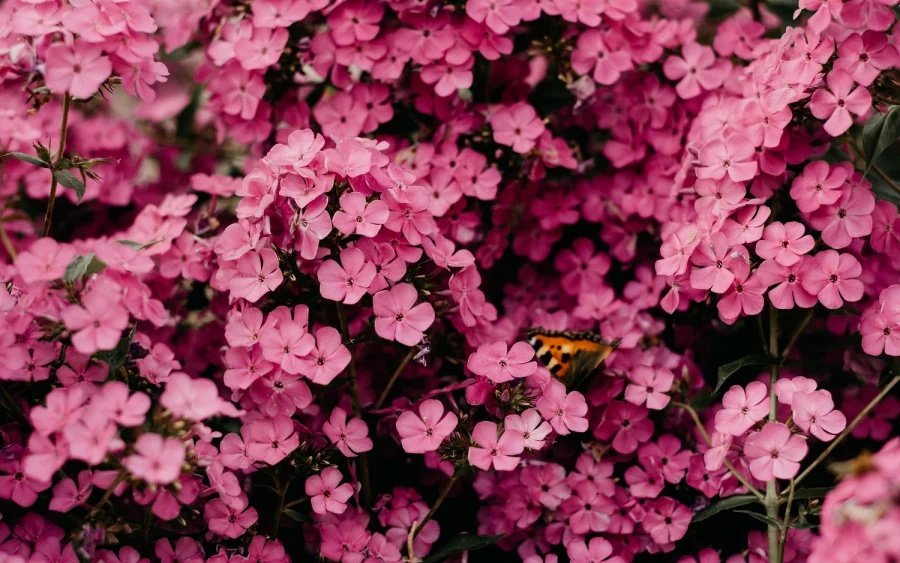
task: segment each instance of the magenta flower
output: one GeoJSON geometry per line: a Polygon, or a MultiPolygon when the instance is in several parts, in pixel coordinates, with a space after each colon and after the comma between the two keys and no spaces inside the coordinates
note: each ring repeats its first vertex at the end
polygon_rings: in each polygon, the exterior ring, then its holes
{"type": "Polygon", "coordinates": [[[835,62],[834,68],[846,71],[858,85],[865,87],[871,85],[878,76],[880,72],[895,65],[898,59],[898,52],[895,46],[888,42],[888,38],[885,34],[869,29],[860,34],[854,33],[843,39],[838,46],[839,57],[835,62]]]}
{"type": "Polygon", "coordinates": [[[379,336],[388,340],[393,340],[408,346],[413,346],[422,340],[424,333],[434,321],[435,317],[434,309],[430,303],[424,302],[417,305],[418,293],[412,285],[405,283],[401,283],[388,290],[384,290],[374,295],[373,300],[373,310],[376,317],[375,322],[375,330],[379,336]]]}
{"type": "Polygon", "coordinates": [[[327,467],[319,473],[308,478],[305,483],[305,491],[311,502],[313,511],[317,514],[323,515],[327,513],[342,514],[348,509],[346,503],[353,494],[353,486],[348,483],[341,484],[342,476],[339,470],[333,467],[327,467]]]}
{"type": "Polygon", "coordinates": [[[615,505],[609,497],[603,494],[598,486],[591,482],[582,482],[574,486],[573,494],[562,502],[561,510],[567,517],[568,523],[574,533],[581,534],[605,531],[609,528],[611,516],[615,509],[615,505]]]}
{"type": "Polygon", "coordinates": [[[643,407],[620,401],[613,401],[607,408],[600,425],[594,429],[594,435],[600,439],[607,439],[612,438],[612,445],[614,450],[623,454],[627,454],[635,452],[640,444],[646,441],[653,435],[653,423],[648,417],[650,411],[643,407]]]}
{"type": "Polygon", "coordinates": [[[666,77],[672,80],[680,80],[674,89],[682,99],[694,98],[704,90],[712,90],[718,88],[727,76],[730,70],[730,65],[724,60],[717,64],[715,53],[710,47],[694,42],[684,44],[682,48],[682,56],[673,55],[667,58],[663,66],[663,71],[666,77]]]}
{"type": "Polygon", "coordinates": [[[815,261],[808,262],[808,269],[803,272],[802,283],[804,289],[812,295],[816,295],[818,299],[826,308],[836,309],[842,306],[844,301],[853,302],[860,300],[864,293],[864,285],[858,278],[862,272],[862,267],[857,259],[850,254],[840,254],[834,250],[826,250],[815,255],[815,261]]]}
{"type": "Polygon", "coordinates": [[[290,374],[301,374],[306,366],[305,360],[309,360],[308,356],[316,346],[315,338],[307,332],[304,323],[293,321],[283,321],[261,333],[259,343],[265,359],[279,366],[286,372],[290,374]]]}
{"type": "Polygon", "coordinates": [[[864,312],[861,318],[859,330],[862,336],[862,348],[867,354],[875,356],[883,354],[891,356],[900,356],[900,316],[896,315],[892,318],[877,307],[872,307],[864,312]]]}
{"type": "Polygon", "coordinates": [[[134,476],[154,485],[165,485],[173,482],[178,479],[185,461],[186,449],[183,443],[177,439],[165,437],[158,434],[145,433],[138,438],[134,447],[135,453],[124,458],[123,464],[134,476]]]}
{"type": "Polygon", "coordinates": [[[832,205],[819,207],[810,217],[810,223],[822,232],[822,240],[831,247],[835,249],[842,249],[847,247],[856,239],[864,237],[870,234],[873,228],[873,219],[872,214],[875,208],[875,198],[871,191],[859,186],[852,188],[845,188],[840,199],[832,205]]]}
{"type": "Polygon", "coordinates": [[[579,35],[575,50],[572,54],[572,69],[581,74],[590,75],[598,84],[611,85],[618,81],[622,73],[633,68],[632,58],[628,50],[621,45],[610,45],[610,40],[614,38],[613,34],[605,34],[598,29],[589,29],[579,35]]]}
{"type": "Polygon", "coordinates": [[[791,266],[800,262],[801,256],[812,250],[815,243],[813,237],[805,233],[804,226],[800,223],[792,221],[787,223],[782,223],[776,221],[766,226],[763,232],[763,238],[757,242],[755,248],[757,255],[765,259],[772,259],[783,266],[791,266]]]}
{"type": "Polygon", "coordinates": [[[526,103],[519,103],[512,106],[503,106],[499,108],[491,115],[490,120],[495,142],[511,147],[513,151],[522,154],[529,152],[535,145],[537,140],[544,131],[544,125],[532,106],[526,103]]]}
{"type": "Polygon", "coordinates": [[[276,464],[287,456],[299,446],[299,439],[294,429],[292,420],[286,416],[278,415],[268,419],[260,419],[249,423],[242,428],[242,433],[245,437],[247,453],[252,459],[272,465],[276,464]]]}
{"type": "Polygon", "coordinates": [[[730,288],[734,280],[734,273],[730,270],[731,260],[741,260],[742,256],[736,252],[732,252],[727,238],[722,233],[713,233],[708,240],[700,244],[691,259],[696,267],[691,270],[690,278],[691,286],[697,289],[710,290],[715,293],[723,293],[730,288]]]}
{"type": "Polygon", "coordinates": [[[801,212],[813,212],[821,206],[827,206],[835,203],[840,199],[843,192],[842,189],[852,170],[846,166],[838,166],[830,167],[826,161],[819,160],[807,164],[802,173],[794,179],[791,187],[790,194],[795,201],[801,212]]]}
{"type": "Polygon", "coordinates": [[[328,421],[323,424],[323,432],[345,457],[355,457],[360,453],[370,451],[373,446],[372,440],[368,437],[368,428],[362,418],[353,418],[347,421],[347,412],[335,406],[328,421]]]}
{"type": "Polygon", "coordinates": [[[235,44],[235,55],[245,70],[255,70],[264,69],[277,62],[288,40],[288,33],[286,29],[270,29],[256,28],[253,32],[252,37],[244,37],[235,44]]]}
{"type": "Polygon", "coordinates": [[[545,443],[544,439],[549,435],[552,429],[551,425],[542,418],[537,409],[532,408],[524,411],[519,415],[507,415],[504,420],[505,432],[520,433],[524,442],[524,447],[528,449],[537,450],[542,448],[545,443]]]}
{"type": "Polygon", "coordinates": [[[800,461],[805,457],[808,450],[805,438],[796,434],[792,434],[789,428],[780,422],[769,422],[759,431],[749,435],[744,444],[744,454],[748,460],[751,473],[753,477],[761,481],[769,481],[775,479],[789,479],[794,477],[800,469],[800,461]]]}
{"type": "Polygon", "coordinates": [[[670,398],[666,393],[671,390],[675,375],[668,369],[640,365],[627,374],[631,383],[626,387],[624,397],[627,401],[636,405],[643,405],[652,410],[661,410],[669,403],[670,398]]]}
{"type": "Polygon", "coordinates": [[[850,113],[861,116],[868,112],[872,104],[872,97],[864,87],[855,87],[853,79],[845,70],[836,69],[827,74],[826,80],[828,89],[820,88],[814,92],[810,101],[810,109],[813,115],[820,119],[826,119],[823,129],[835,138],[850,129],[853,121],[850,113]]]}
{"type": "Polygon", "coordinates": [[[277,256],[271,248],[264,248],[258,252],[252,251],[245,254],[237,261],[237,274],[230,280],[229,289],[234,297],[243,298],[250,302],[254,303],[267,293],[274,290],[282,283],[283,279],[277,256]]]}
{"type": "Polygon", "coordinates": [[[793,420],[802,430],[824,441],[831,441],[846,428],[847,420],[843,413],[835,409],[831,394],[825,390],[817,390],[807,393],[795,393],[791,403],[793,420]]]}
{"type": "MultiPolygon", "coordinates": [[[[249,507],[246,498],[242,496],[228,503],[219,498],[211,500],[204,505],[204,516],[211,532],[229,538],[236,538],[241,536],[258,521],[258,514],[255,508],[249,507]]],[[[179,557],[179,560],[190,560],[179,557]]],[[[197,556],[202,558],[202,554],[197,556]]]]}
{"type": "Polygon", "coordinates": [[[358,192],[347,192],[340,197],[340,209],[336,211],[332,219],[334,226],[344,235],[354,234],[366,237],[375,237],[388,218],[389,210],[386,204],[378,198],[367,203],[366,195],[358,192]]]}
{"type": "Polygon", "coordinates": [[[524,449],[524,440],[518,433],[505,431],[499,435],[497,424],[487,421],[483,421],[476,424],[472,432],[472,439],[476,445],[468,448],[468,460],[470,464],[484,470],[488,470],[492,467],[499,471],[509,471],[515,469],[519,461],[519,455],[524,449]]]}
{"type": "Polygon", "coordinates": [[[20,252],[15,261],[15,265],[19,274],[26,283],[33,283],[39,281],[50,281],[60,278],[75,257],[75,251],[66,245],[61,245],[51,238],[40,238],[31,245],[28,251],[20,252]]]}
{"type": "Polygon", "coordinates": [[[408,453],[424,453],[436,450],[444,439],[452,433],[458,422],[457,416],[450,411],[445,414],[443,405],[439,401],[432,399],[427,399],[418,406],[418,415],[411,411],[405,411],[398,418],[396,422],[396,428],[400,436],[403,449],[408,453]]]}
{"type": "Polygon", "coordinates": [[[815,258],[804,256],[801,261],[789,267],[784,266],[772,260],[765,260],[756,271],[759,281],[766,287],[776,286],[768,291],[769,299],[773,306],[779,309],[790,309],[794,307],[807,308],[814,306],[818,301],[816,297],[804,289],[802,283],[803,275],[809,268],[808,263],[815,263],[815,258]]]}
{"type": "Polygon", "coordinates": [[[79,99],[89,99],[110,75],[112,71],[112,65],[109,58],[102,54],[102,45],[90,43],[79,39],[68,45],[62,42],[52,44],[45,53],[46,67],[44,74],[46,86],[55,92],[61,93],[66,92],[79,99]]]}
{"type": "Polygon", "coordinates": [[[299,372],[314,383],[321,385],[327,385],[348,366],[351,360],[351,353],[343,343],[340,333],[332,327],[322,327],[316,330],[314,347],[305,355],[296,359],[299,368],[299,372]]]}
{"type": "Polygon", "coordinates": [[[521,19],[522,9],[514,0],[467,0],[466,5],[466,14],[474,21],[485,24],[490,30],[499,35],[503,35],[512,27],[518,25],[521,19]]]}
{"type": "Polygon", "coordinates": [[[583,395],[577,391],[567,392],[565,385],[559,381],[551,380],[544,386],[541,396],[535,405],[544,419],[548,421],[555,431],[562,436],[574,432],[578,433],[586,431],[588,427],[588,421],[586,417],[588,407],[583,395]]]}
{"type": "Polygon", "coordinates": [[[480,345],[475,353],[470,354],[466,365],[473,373],[487,378],[496,383],[500,383],[530,376],[537,370],[537,363],[532,360],[534,356],[534,350],[528,343],[519,341],[513,344],[511,348],[507,349],[507,345],[501,341],[480,345]]]}
{"type": "Polygon", "coordinates": [[[572,563],[625,563],[625,559],[619,556],[613,556],[613,547],[606,539],[599,537],[590,538],[590,542],[585,544],[586,540],[574,540],[565,545],[569,558],[572,563]]]}
{"type": "Polygon", "coordinates": [[[739,134],[735,134],[723,140],[717,139],[710,142],[701,147],[699,153],[699,165],[695,169],[698,178],[720,180],[726,176],[735,182],[742,182],[750,180],[757,174],[758,164],[754,161],[755,149],[752,142],[746,137],[739,134]]]}
{"type": "Polygon", "coordinates": [[[73,331],[72,344],[78,352],[89,355],[100,350],[110,350],[116,347],[124,329],[128,326],[129,318],[128,312],[117,300],[111,299],[115,294],[110,294],[106,285],[96,283],[92,290],[82,297],[82,305],[70,305],[62,311],[62,320],[66,327],[73,331]]]}
{"type": "Polygon", "coordinates": [[[755,381],[750,383],[744,388],[737,385],[732,386],[724,395],[722,399],[723,409],[717,412],[715,418],[715,427],[718,432],[735,436],[740,436],[769,414],[770,406],[769,390],[764,383],[755,381]]]}
{"type": "Polygon", "coordinates": [[[348,248],[340,252],[341,263],[331,260],[325,261],[316,273],[320,284],[320,293],[324,298],[349,304],[355,304],[360,300],[376,276],[376,266],[371,262],[367,261],[363,252],[356,248],[348,248]]]}
{"type": "Polygon", "coordinates": [[[691,509],[667,497],[662,497],[650,503],[642,524],[653,540],[659,544],[669,544],[682,538],[686,532],[692,516],[691,509]]]}

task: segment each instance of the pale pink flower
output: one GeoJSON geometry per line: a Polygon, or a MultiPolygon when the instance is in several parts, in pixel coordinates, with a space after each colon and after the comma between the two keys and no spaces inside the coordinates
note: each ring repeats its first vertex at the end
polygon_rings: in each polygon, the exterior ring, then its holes
{"type": "Polygon", "coordinates": [[[845,429],[847,424],[846,418],[842,412],[835,409],[831,394],[825,390],[817,390],[807,393],[795,393],[791,404],[792,408],[792,418],[799,428],[824,441],[830,441],[845,429]]]}
{"type": "Polygon", "coordinates": [[[865,87],[855,87],[853,79],[846,71],[839,69],[833,69],[826,77],[828,89],[822,88],[817,89],[813,94],[810,101],[810,109],[813,115],[820,119],[827,119],[823,127],[825,131],[834,137],[841,135],[849,129],[853,122],[851,113],[861,117],[868,112],[872,104],[872,99],[865,87]]]}
{"type": "Polygon", "coordinates": [[[828,309],[836,309],[842,306],[844,301],[853,302],[858,301],[864,296],[864,286],[862,281],[858,279],[862,272],[862,267],[858,260],[850,254],[840,254],[834,250],[826,250],[815,255],[815,261],[810,261],[808,270],[804,271],[802,280],[803,288],[812,295],[816,295],[820,302],[828,309]]]}
{"type": "Polygon", "coordinates": [[[366,292],[376,275],[376,268],[374,264],[367,260],[363,251],[357,248],[346,248],[340,252],[340,263],[333,260],[327,260],[322,264],[317,272],[317,278],[320,284],[320,293],[324,298],[349,304],[356,304],[366,292]]]}
{"type": "Polygon", "coordinates": [[[181,441],[152,433],[144,433],[139,437],[134,446],[135,453],[124,458],[123,464],[133,475],[151,484],[164,485],[171,483],[178,479],[185,461],[186,449],[181,441]]]}
{"type": "Polygon", "coordinates": [[[375,322],[375,331],[379,336],[388,340],[393,340],[408,346],[413,346],[422,340],[425,331],[431,326],[435,319],[434,309],[430,303],[426,302],[415,304],[418,298],[418,293],[414,287],[407,283],[401,283],[388,290],[381,291],[373,296],[373,310],[376,317],[375,322]]]}
{"type": "Polygon", "coordinates": [[[586,417],[588,411],[588,407],[583,395],[577,391],[567,392],[565,385],[559,381],[551,380],[544,387],[540,398],[535,405],[544,419],[548,421],[556,432],[562,436],[574,432],[578,433],[586,431],[588,427],[588,421],[586,417]]]}
{"type": "Polygon", "coordinates": [[[520,455],[524,449],[524,440],[521,435],[515,432],[504,432],[498,436],[498,429],[497,424],[487,421],[483,421],[476,424],[472,432],[472,438],[476,445],[469,447],[468,454],[469,463],[485,471],[492,467],[499,471],[511,471],[518,465],[520,455]]]}
{"type": "Polygon", "coordinates": [[[102,45],[77,39],[70,45],[61,42],[52,44],[45,53],[46,67],[44,74],[45,83],[50,90],[60,93],[66,92],[78,99],[89,99],[110,75],[112,71],[112,65],[109,58],[102,54],[102,45]]]}
{"type": "Polygon", "coordinates": [[[458,422],[457,416],[450,411],[445,414],[443,405],[439,401],[432,399],[427,399],[418,406],[418,415],[411,411],[405,411],[397,418],[396,427],[401,439],[401,444],[406,453],[423,453],[436,450],[440,444],[455,428],[458,422]]]}
{"type": "Polygon", "coordinates": [[[40,281],[50,281],[60,278],[75,257],[75,251],[66,245],[61,245],[51,238],[41,238],[32,243],[28,250],[20,253],[15,260],[16,269],[26,284],[40,281]]]}
{"type": "Polygon", "coordinates": [[[237,274],[231,279],[229,286],[232,296],[245,299],[253,304],[267,293],[276,289],[283,282],[283,275],[280,269],[277,255],[271,248],[264,248],[259,252],[251,251],[243,255],[237,262],[237,274]]]}
{"type": "Polygon", "coordinates": [[[353,494],[353,486],[348,483],[341,484],[342,476],[339,470],[333,467],[327,467],[318,474],[313,475],[305,481],[305,494],[310,497],[313,511],[317,514],[323,515],[327,513],[342,514],[348,509],[346,503],[353,494]]]}
{"type": "Polygon", "coordinates": [[[775,479],[789,479],[794,477],[799,470],[801,462],[808,450],[805,438],[796,434],[792,434],[789,428],[780,422],[769,422],[760,431],[750,434],[744,444],[744,454],[748,460],[749,468],[753,477],[761,481],[769,481],[775,479]]]}
{"type": "Polygon", "coordinates": [[[505,342],[499,341],[479,346],[476,352],[471,353],[467,362],[467,366],[473,373],[486,377],[496,384],[519,378],[527,377],[535,372],[537,368],[536,362],[532,361],[534,354],[533,348],[526,342],[517,342],[508,350],[505,342]]]}
{"type": "Polygon", "coordinates": [[[323,432],[345,457],[355,457],[360,453],[371,451],[374,442],[368,437],[368,428],[362,418],[353,418],[347,421],[347,412],[337,406],[332,411],[330,418],[323,424],[323,432]]]}
{"type": "Polygon", "coordinates": [[[674,375],[669,369],[640,365],[628,373],[628,378],[631,382],[625,389],[624,398],[631,403],[638,405],[643,405],[652,410],[661,410],[669,403],[670,398],[666,393],[671,389],[674,379],[674,375]]]}
{"type": "Polygon", "coordinates": [[[716,413],[715,420],[715,427],[718,432],[735,436],[740,436],[762,419],[768,416],[770,408],[769,388],[762,382],[755,381],[750,383],[744,388],[737,385],[732,386],[723,396],[722,403],[724,408],[716,413]]]}

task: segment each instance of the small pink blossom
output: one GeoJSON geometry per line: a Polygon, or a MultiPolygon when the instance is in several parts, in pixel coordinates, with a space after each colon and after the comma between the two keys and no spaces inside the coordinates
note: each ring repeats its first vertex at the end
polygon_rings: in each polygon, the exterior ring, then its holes
{"type": "Polygon", "coordinates": [[[151,484],[164,485],[171,483],[178,479],[185,461],[186,449],[183,443],[178,440],[161,436],[159,434],[145,433],[140,436],[135,444],[135,453],[125,458],[123,465],[135,476],[151,484]]]}
{"type": "Polygon", "coordinates": [[[405,411],[397,418],[396,427],[401,439],[401,444],[406,453],[423,453],[436,450],[442,441],[457,427],[458,417],[452,412],[445,413],[443,405],[439,401],[432,399],[427,399],[418,406],[418,415],[411,411],[405,411]]]}
{"type": "Polygon", "coordinates": [[[424,333],[432,324],[435,318],[434,310],[431,304],[426,302],[415,304],[418,298],[418,293],[412,285],[405,283],[401,283],[388,290],[384,290],[374,295],[373,300],[373,310],[376,317],[375,322],[375,330],[379,336],[388,340],[393,340],[408,346],[413,346],[422,340],[424,333]]]}
{"type": "Polygon", "coordinates": [[[806,440],[800,435],[792,434],[788,427],[779,422],[769,422],[760,431],[750,434],[744,443],[744,455],[749,459],[749,467],[753,477],[761,481],[769,481],[775,479],[789,479],[795,476],[799,470],[801,462],[808,450],[806,440]]]}
{"type": "Polygon", "coordinates": [[[327,467],[319,473],[308,478],[305,483],[305,492],[310,498],[313,511],[317,514],[323,515],[327,513],[338,514],[343,514],[347,508],[346,502],[353,494],[352,484],[346,483],[341,484],[342,476],[339,470],[333,467],[327,467]]]}
{"type": "Polygon", "coordinates": [[[472,439],[476,445],[469,447],[468,454],[469,463],[485,471],[492,467],[499,471],[510,471],[518,465],[519,459],[518,455],[522,453],[524,446],[524,439],[518,433],[505,431],[498,436],[498,428],[496,424],[488,421],[483,421],[476,424],[472,432],[472,439]]]}
{"type": "Polygon", "coordinates": [[[717,412],[715,418],[715,427],[718,432],[735,436],[741,435],[769,414],[770,404],[769,391],[766,385],[760,382],[751,382],[744,388],[737,385],[732,386],[724,395],[722,399],[723,409],[717,412]]]}
{"type": "Polygon", "coordinates": [[[533,348],[525,342],[516,342],[508,350],[505,342],[499,341],[479,346],[478,350],[470,355],[467,362],[467,366],[473,373],[486,377],[496,384],[519,378],[527,377],[535,372],[537,368],[536,362],[532,361],[534,354],[533,348]]]}
{"type": "Polygon", "coordinates": [[[323,426],[323,431],[330,441],[337,446],[338,450],[346,457],[355,457],[360,453],[370,451],[373,446],[372,440],[368,437],[368,429],[364,421],[360,418],[353,418],[348,421],[346,411],[336,406],[332,411],[330,418],[323,426]]]}

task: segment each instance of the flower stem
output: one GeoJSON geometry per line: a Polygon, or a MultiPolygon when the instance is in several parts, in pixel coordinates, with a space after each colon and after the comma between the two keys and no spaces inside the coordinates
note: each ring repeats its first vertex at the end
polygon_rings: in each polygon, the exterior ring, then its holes
{"type": "MultiPolygon", "coordinates": [[[[764,502],[765,496],[745,478],[726,457],[723,462],[726,467],[743,486],[761,502],[764,502]]],[[[687,411],[691,417],[701,434],[708,447],[712,447],[712,442],[695,409],[689,404],[673,401],[673,405],[677,406],[687,411]]]]}
{"type": "Polygon", "coordinates": [[[68,117],[72,99],[69,94],[65,94],[63,104],[63,111],[59,145],[56,157],[50,168],[51,170],[51,178],[50,193],[43,223],[42,232],[41,237],[47,237],[50,232],[53,211],[57,195],[58,182],[55,173],[56,167],[63,158],[66,143],[68,123],[68,117]]]}
{"type": "Polygon", "coordinates": [[[439,495],[429,511],[422,520],[422,521],[413,526],[413,530],[411,534],[412,539],[414,539],[424,527],[429,522],[446,499],[459,477],[459,473],[455,472],[440,491],[439,495]]]}
{"type": "Polygon", "coordinates": [[[381,408],[386,400],[392,388],[405,368],[416,352],[416,348],[411,348],[401,361],[397,368],[393,373],[384,389],[375,403],[374,410],[377,410],[381,408]]]}
{"type": "Polygon", "coordinates": [[[890,392],[900,381],[900,375],[896,375],[864,408],[851,422],[829,445],[794,481],[796,487],[801,482],[821,463],[827,458],[830,454],[858,425],[890,392]]]}
{"type": "MultiPolygon", "coordinates": [[[[350,387],[354,416],[362,419],[362,407],[359,392],[358,379],[353,356],[353,341],[350,337],[346,313],[342,302],[336,302],[337,312],[342,337],[351,353],[351,360],[348,366],[348,371],[350,379],[350,387]]],[[[366,452],[359,455],[359,477],[362,490],[363,502],[367,507],[371,505],[372,496],[371,483],[368,459],[366,452]]]]}
{"type": "MultiPolygon", "coordinates": [[[[779,503],[777,482],[774,478],[766,482],[766,491],[764,503],[767,516],[775,520],[779,520],[779,503]]],[[[769,523],[767,530],[769,558],[770,563],[781,563],[780,548],[782,540],[779,528],[769,523]]],[[[778,331],[779,333],[777,310],[769,303],[769,354],[774,358],[780,358],[778,348],[778,331]]],[[[780,362],[776,362],[771,366],[770,381],[770,411],[768,419],[771,423],[777,419],[777,395],[775,390],[780,370],[780,362]]]]}

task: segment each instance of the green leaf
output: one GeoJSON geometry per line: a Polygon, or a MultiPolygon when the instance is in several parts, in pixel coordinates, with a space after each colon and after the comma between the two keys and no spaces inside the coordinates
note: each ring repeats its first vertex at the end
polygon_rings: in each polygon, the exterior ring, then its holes
{"type": "Polygon", "coordinates": [[[70,284],[101,271],[106,267],[105,263],[95,257],[93,253],[77,256],[67,267],[62,277],[63,281],[70,284]]]}
{"type": "Polygon", "coordinates": [[[746,514],[764,523],[768,526],[771,526],[777,528],[781,528],[781,522],[764,514],[758,512],[747,510],[735,510],[735,512],[740,513],[746,514]]]}
{"type": "Polygon", "coordinates": [[[879,155],[896,142],[900,133],[900,106],[892,106],[886,113],[878,114],[867,122],[862,133],[862,145],[867,164],[866,175],[879,155]]]}
{"type": "Polygon", "coordinates": [[[131,344],[137,327],[133,326],[126,334],[122,336],[116,346],[113,350],[97,352],[94,357],[108,364],[111,372],[114,372],[124,365],[128,357],[131,344]]]}
{"type": "Polygon", "coordinates": [[[718,368],[718,375],[717,384],[713,392],[716,393],[720,390],[726,381],[738,371],[743,368],[749,366],[772,365],[773,359],[766,354],[762,353],[753,353],[723,365],[718,368]]]}
{"type": "Polygon", "coordinates": [[[44,162],[39,158],[35,156],[24,153],[18,152],[8,152],[2,156],[10,156],[24,162],[40,167],[45,168],[49,167],[48,163],[44,162]]]}
{"type": "Polygon", "coordinates": [[[424,559],[424,563],[436,563],[444,561],[452,555],[466,551],[473,551],[487,547],[497,542],[504,535],[480,536],[467,534],[463,533],[453,538],[441,546],[424,559]]]}
{"type": "Polygon", "coordinates": [[[814,487],[812,488],[803,488],[799,489],[794,492],[794,500],[809,499],[815,499],[824,498],[834,487],[814,487]]]}
{"type": "Polygon", "coordinates": [[[77,196],[77,201],[80,202],[83,197],[85,190],[85,184],[83,181],[67,170],[54,170],[53,174],[57,181],[65,187],[74,190],[77,196]]]}
{"type": "Polygon", "coordinates": [[[284,515],[294,521],[299,523],[303,523],[310,522],[311,518],[305,514],[292,509],[284,509],[283,512],[284,515]]]}
{"type": "Polygon", "coordinates": [[[744,495],[735,495],[727,497],[716,502],[695,514],[692,520],[693,523],[700,522],[709,518],[716,514],[753,503],[758,501],[755,496],[749,494],[744,495]]]}

